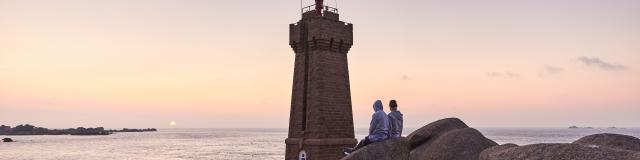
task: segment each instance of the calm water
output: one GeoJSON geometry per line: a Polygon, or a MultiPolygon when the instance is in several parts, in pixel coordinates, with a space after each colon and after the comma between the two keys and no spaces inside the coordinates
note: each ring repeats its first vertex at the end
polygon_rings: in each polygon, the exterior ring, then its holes
{"type": "MultiPolygon", "coordinates": [[[[119,133],[107,136],[0,136],[1,137],[10,137],[19,142],[11,143],[0,143],[0,159],[15,160],[30,160],[34,159],[55,160],[69,160],[138,159],[155,159],[160,160],[183,159],[210,159],[214,160],[237,159],[284,159],[284,140],[287,135],[287,129],[162,129],[158,132],[136,133],[119,133]]],[[[507,129],[487,129],[478,129],[489,138],[501,144],[506,143],[526,144],[537,143],[558,143],[571,142],[583,136],[598,133],[618,133],[640,137],[640,129],[562,129],[558,128],[534,129],[517,128],[507,129]]],[[[356,129],[358,140],[366,134],[366,129],[356,129]]],[[[414,129],[408,129],[408,134],[414,129]]]]}

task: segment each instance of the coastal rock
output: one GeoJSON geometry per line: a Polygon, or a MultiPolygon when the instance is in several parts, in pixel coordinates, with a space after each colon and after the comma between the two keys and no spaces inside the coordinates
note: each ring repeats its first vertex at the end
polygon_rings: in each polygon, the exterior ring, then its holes
{"type": "Polygon", "coordinates": [[[606,133],[601,134],[597,134],[586,136],[577,140],[572,144],[590,145],[594,145],[604,147],[608,147],[612,148],[629,150],[636,151],[640,151],[640,139],[632,136],[616,134],[606,133]]]}
{"type": "Polygon", "coordinates": [[[484,151],[480,157],[480,160],[511,160],[515,159],[534,160],[574,160],[572,159],[581,160],[640,160],[640,152],[636,152],[628,150],[612,149],[613,148],[582,145],[578,144],[533,144],[519,147],[511,146],[506,146],[499,148],[491,148],[484,151]]]}
{"type": "Polygon", "coordinates": [[[362,148],[341,159],[343,160],[408,160],[409,156],[409,147],[408,140],[403,137],[401,138],[391,139],[376,143],[370,144],[362,148]]]}
{"type": "Polygon", "coordinates": [[[2,141],[5,142],[15,142],[10,138],[3,138],[2,141]]]}
{"type": "Polygon", "coordinates": [[[436,138],[441,135],[449,131],[464,128],[469,128],[464,122],[457,118],[445,118],[447,119],[442,119],[431,123],[413,132],[407,136],[408,140],[409,140],[410,148],[413,149],[417,147],[426,142],[436,138]]]}
{"type": "Polygon", "coordinates": [[[509,143],[501,145],[491,147],[484,150],[480,153],[480,158],[478,159],[488,159],[491,157],[496,157],[495,153],[499,153],[498,151],[504,150],[509,148],[518,147],[518,145],[512,143],[509,143]]]}
{"type": "MultiPolygon", "coordinates": [[[[471,128],[463,128],[449,131],[435,138],[428,139],[428,141],[414,149],[410,153],[410,160],[469,160],[478,159],[481,152],[490,147],[498,145],[497,143],[483,136],[478,130],[471,128]]],[[[454,126],[457,127],[461,127],[461,125],[444,125],[450,127],[454,126]]]]}

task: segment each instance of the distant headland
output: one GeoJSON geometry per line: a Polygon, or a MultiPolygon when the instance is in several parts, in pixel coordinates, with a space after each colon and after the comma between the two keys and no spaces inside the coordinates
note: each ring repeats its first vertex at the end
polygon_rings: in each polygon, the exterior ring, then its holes
{"type": "Polygon", "coordinates": [[[575,126],[571,126],[567,128],[572,129],[595,129],[592,127],[581,127],[575,126]]]}
{"type": "Polygon", "coordinates": [[[116,132],[154,132],[158,130],[154,128],[140,129],[132,129],[124,128],[121,130],[105,130],[104,127],[88,128],[83,127],[64,129],[50,129],[41,127],[37,127],[29,124],[19,125],[14,127],[3,125],[0,126],[0,135],[108,135],[112,134],[116,132]]]}
{"type": "MultiPolygon", "coordinates": [[[[590,127],[583,127],[575,126],[571,126],[567,128],[570,129],[596,129],[598,128],[590,127]]],[[[609,127],[605,128],[599,128],[602,129],[628,129],[626,128],[612,127],[609,127]]]]}

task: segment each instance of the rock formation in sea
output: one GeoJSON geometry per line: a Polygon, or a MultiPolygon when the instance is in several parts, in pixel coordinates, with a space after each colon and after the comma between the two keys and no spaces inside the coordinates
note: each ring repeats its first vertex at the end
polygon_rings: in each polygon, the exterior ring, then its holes
{"type": "Polygon", "coordinates": [[[399,138],[383,141],[384,142],[374,143],[369,145],[343,158],[342,160],[385,160],[408,160],[410,152],[409,146],[409,142],[406,138],[402,137],[403,138],[399,138]]]}
{"type": "Polygon", "coordinates": [[[447,119],[442,119],[431,123],[424,126],[409,134],[407,137],[409,140],[412,149],[413,149],[424,143],[429,140],[439,136],[449,131],[459,129],[468,128],[468,126],[458,118],[445,118],[447,119]]]}
{"type": "Polygon", "coordinates": [[[435,160],[472,159],[477,159],[482,151],[490,147],[498,145],[497,143],[485,137],[478,131],[472,128],[464,128],[462,129],[453,130],[442,135],[427,142],[412,150],[410,156],[410,160],[435,160]]]}
{"type": "Polygon", "coordinates": [[[487,148],[498,145],[485,137],[477,130],[469,127],[463,122],[456,118],[447,118],[429,124],[413,132],[406,138],[388,140],[383,142],[375,143],[362,148],[354,152],[350,155],[342,159],[344,160],[433,160],[478,159],[480,152],[487,148]]]}
{"type": "Polygon", "coordinates": [[[533,160],[640,160],[640,139],[632,136],[605,133],[586,136],[572,143],[551,143],[533,144],[521,146],[510,143],[499,145],[495,142],[485,137],[477,130],[469,127],[462,120],[455,118],[448,118],[433,122],[411,133],[405,138],[394,139],[372,144],[362,148],[341,159],[344,160],[512,160],[516,159],[533,160]]]}
{"type": "Polygon", "coordinates": [[[602,134],[597,134],[586,136],[575,141],[573,144],[592,145],[606,147],[621,149],[630,150],[640,152],[640,139],[632,136],[616,134],[604,133],[602,134]]]}
{"type": "Polygon", "coordinates": [[[515,146],[511,145],[507,146],[503,146],[503,145],[487,149],[481,153],[480,160],[511,160],[515,159],[548,160],[640,160],[640,152],[628,150],[597,146],[595,145],[587,145],[563,143],[543,143],[541,144],[535,144],[520,146],[515,146]]]}
{"type": "Polygon", "coordinates": [[[580,127],[573,125],[575,126],[571,126],[567,128],[569,129],[595,129],[592,127],[580,127]]]}
{"type": "Polygon", "coordinates": [[[121,130],[107,130],[103,127],[89,128],[82,127],[65,129],[51,129],[40,127],[38,127],[28,124],[24,125],[19,125],[13,128],[9,126],[0,125],[0,135],[109,135],[115,132],[154,132],[158,130],[154,128],[140,129],[132,129],[124,128],[121,130]]]}
{"type": "Polygon", "coordinates": [[[484,150],[480,156],[480,160],[499,160],[522,159],[532,159],[549,160],[562,159],[597,160],[640,160],[640,139],[631,136],[605,133],[606,134],[597,134],[586,136],[572,143],[547,143],[518,146],[514,144],[507,144],[494,147],[484,150]]]}

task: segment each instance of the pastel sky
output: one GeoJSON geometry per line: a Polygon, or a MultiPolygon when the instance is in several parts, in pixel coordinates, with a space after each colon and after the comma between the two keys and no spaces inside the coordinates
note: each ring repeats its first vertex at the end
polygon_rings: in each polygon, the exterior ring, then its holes
{"type": "MultiPolygon", "coordinates": [[[[0,0],[0,124],[14,125],[28,123],[51,128],[104,126],[109,128],[132,127],[168,127],[172,120],[178,125],[172,127],[284,128],[288,126],[294,55],[288,44],[288,25],[300,19],[300,1],[291,0],[0,0]]],[[[355,44],[349,54],[349,62],[355,127],[368,127],[373,101],[397,99],[407,127],[418,127],[444,117],[459,117],[474,127],[565,127],[570,125],[604,127],[640,127],[640,45],[640,0],[349,0],[338,2],[342,20],[354,24],[355,44]]]]}

